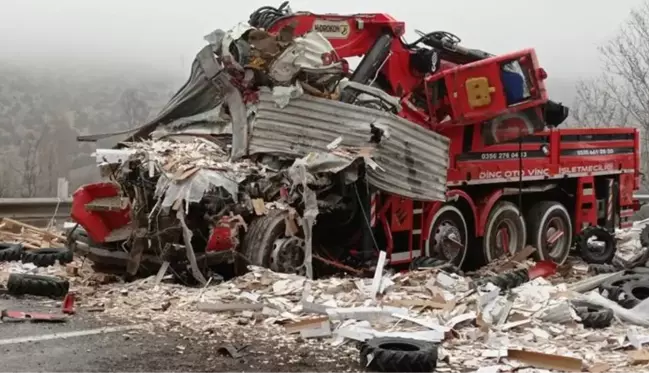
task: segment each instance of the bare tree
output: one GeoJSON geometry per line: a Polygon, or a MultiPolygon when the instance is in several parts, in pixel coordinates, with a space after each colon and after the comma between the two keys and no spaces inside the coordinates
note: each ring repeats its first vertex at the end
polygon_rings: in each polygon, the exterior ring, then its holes
{"type": "Polygon", "coordinates": [[[20,166],[11,165],[12,167],[19,176],[20,196],[27,198],[37,196],[39,178],[42,172],[39,162],[39,150],[44,137],[42,132],[37,135],[29,133],[25,136],[20,150],[19,155],[22,159],[20,166]]]}
{"type": "Polygon", "coordinates": [[[573,122],[580,127],[601,127],[620,126],[625,127],[630,124],[629,112],[619,105],[617,100],[607,88],[598,83],[599,81],[592,80],[578,82],[576,88],[576,99],[572,106],[571,111],[573,122]]]}
{"type": "MultiPolygon", "coordinates": [[[[37,151],[37,160],[42,175],[43,187],[42,193],[47,196],[52,196],[56,195],[57,184],[57,180],[59,176],[59,150],[57,141],[49,141],[42,144],[40,148],[37,151]]],[[[56,139],[55,135],[50,132],[48,137],[54,140],[56,139]]]]}
{"type": "Polygon", "coordinates": [[[11,177],[11,173],[9,168],[4,165],[0,165],[0,198],[4,198],[9,197],[12,191],[13,181],[11,177]]]}
{"type": "MultiPolygon", "coordinates": [[[[649,1],[633,10],[616,35],[599,49],[604,69],[602,74],[595,79],[579,82],[577,86],[577,96],[573,108],[573,119],[580,127],[609,127],[613,126],[634,127],[641,129],[642,159],[647,159],[649,124],[649,1]]],[[[645,175],[649,175],[649,164],[644,163],[641,170],[645,175]]],[[[644,178],[644,186],[649,188],[649,178],[644,178]]]]}
{"type": "Polygon", "coordinates": [[[146,101],[142,100],[140,93],[134,89],[128,89],[124,91],[120,97],[119,104],[122,110],[122,114],[121,117],[127,128],[133,128],[139,124],[141,124],[145,121],[149,114],[150,108],[146,101]]]}
{"type": "Polygon", "coordinates": [[[641,128],[646,131],[649,126],[649,2],[631,11],[630,15],[620,29],[617,35],[599,48],[605,69],[601,76],[593,80],[579,82],[577,88],[577,96],[573,111],[573,117],[580,126],[596,127],[601,126],[633,126],[641,128]]]}

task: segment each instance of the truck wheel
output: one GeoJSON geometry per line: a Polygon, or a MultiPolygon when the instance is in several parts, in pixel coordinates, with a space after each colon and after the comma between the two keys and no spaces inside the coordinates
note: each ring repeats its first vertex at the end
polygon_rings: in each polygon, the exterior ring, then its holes
{"type": "Polygon", "coordinates": [[[537,249],[535,255],[538,260],[551,260],[560,265],[566,261],[570,252],[572,241],[572,226],[570,216],[565,207],[560,203],[552,201],[542,201],[533,206],[526,214],[527,228],[529,235],[528,243],[537,249]]]}
{"type": "Polygon", "coordinates": [[[293,236],[287,237],[285,234],[287,212],[282,210],[272,210],[266,215],[255,218],[249,226],[242,243],[242,253],[250,264],[267,268],[277,272],[288,273],[296,273],[303,274],[304,269],[302,265],[304,260],[304,241],[301,237],[293,236]]]}
{"type": "Polygon", "coordinates": [[[518,207],[513,203],[506,201],[499,201],[493,208],[488,217],[483,240],[483,247],[484,257],[487,263],[491,262],[505,255],[512,254],[523,248],[526,242],[527,234],[525,222],[518,207]]]}
{"type": "Polygon", "coordinates": [[[445,205],[440,208],[433,217],[428,233],[425,249],[426,256],[442,259],[452,264],[457,267],[461,267],[466,257],[467,251],[467,245],[468,229],[466,221],[459,209],[451,205],[445,205]]]}

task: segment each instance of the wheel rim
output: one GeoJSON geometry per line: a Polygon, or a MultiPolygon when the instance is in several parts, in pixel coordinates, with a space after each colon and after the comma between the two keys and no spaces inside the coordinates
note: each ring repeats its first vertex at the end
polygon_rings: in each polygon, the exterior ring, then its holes
{"type": "Polygon", "coordinates": [[[442,220],[434,229],[435,234],[432,243],[436,253],[442,254],[445,259],[453,263],[461,255],[465,245],[460,229],[457,224],[449,220],[442,220]]]}
{"type": "Polygon", "coordinates": [[[495,254],[492,259],[496,259],[504,255],[516,253],[517,249],[516,245],[518,241],[518,232],[515,223],[510,219],[504,219],[496,226],[495,239],[492,251],[495,254]]]}
{"type": "Polygon", "coordinates": [[[564,246],[566,241],[566,231],[567,231],[565,222],[560,217],[554,217],[550,219],[546,225],[545,234],[545,244],[550,257],[555,258],[561,255],[564,250],[564,246]]]}
{"type": "Polygon", "coordinates": [[[274,241],[270,259],[270,269],[276,272],[285,273],[294,273],[302,275],[305,274],[305,269],[303,265],[304,259],[304,253],[305,243],[304,239],[294,236],[286,238],[281,238],[274,241]]]}

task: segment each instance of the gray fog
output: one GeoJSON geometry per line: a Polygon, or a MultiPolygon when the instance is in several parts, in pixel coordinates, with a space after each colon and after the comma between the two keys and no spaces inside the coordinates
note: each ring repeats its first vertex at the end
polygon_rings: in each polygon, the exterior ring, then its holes
{"type": "MultiPolygon", "coordinates": [[[[137,70],[161,70],[185,76],[195,54],[204,43],[203,36],[216,28],[227,29],[248,18],[249,13],[263,5],[279,6],[280,0],[231,1],[217,0],[157,1],[151,0],[0,0],[0,60],[46,66],[107,66],[137,70]]],[[[303,0],[293,0],[291,4],[292,9],[326,13],[386,12],[407,23],[407,39],[414,39],[413,29],[450,31],[461,37],[464,45],[497,53],[503,53],[529,47],[535,47],[541,62],[551,77],[572,79],[594,75],[600,68],[597,47],[613,36],[632,8],[641,4],[643,0],[619,0],[612,2],[600,0],[543,0],[538,2],[515,0],[486,1],[482,0],[443,1],[332,0],[319,2],[303,0]]]]}

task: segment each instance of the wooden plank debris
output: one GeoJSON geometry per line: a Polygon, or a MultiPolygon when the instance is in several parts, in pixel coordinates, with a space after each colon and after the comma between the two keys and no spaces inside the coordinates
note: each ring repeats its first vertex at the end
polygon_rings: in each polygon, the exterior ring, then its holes
{"type": "Polygon", "coordinates": [[[36,227],[32,225],[21,222],[8,218],[3,218],[0,222],[0,242],[13,243],[22,243],[26,249],[55,248],[62,248],[66,246],[66,237],[57,232],[36,227]]]}

